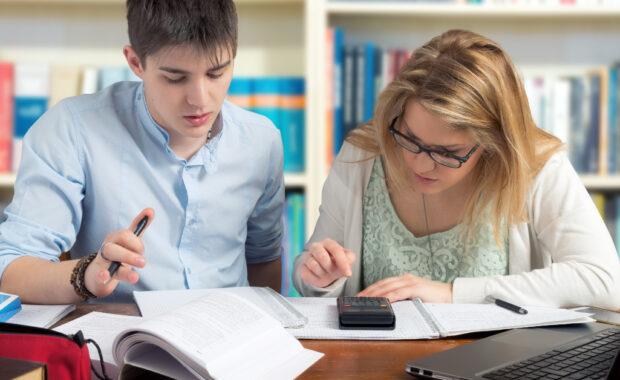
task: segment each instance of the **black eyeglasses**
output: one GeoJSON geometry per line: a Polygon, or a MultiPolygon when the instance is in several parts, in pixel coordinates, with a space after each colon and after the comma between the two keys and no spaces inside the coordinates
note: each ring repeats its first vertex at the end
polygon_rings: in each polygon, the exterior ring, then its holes
{"type": "Polygon", "coordinates": [[[459,156],[440,150],[425,147],[394,128],[394,125],[399,118],[395,118],[391,124],[389,130],[398,144],[407,150],[415,154],[418,154],[425,151],[434,161],[442,165],[452,168],[460,168],[471,156],[477,149],[480,144],[478,143],[464,156],[459,156]]]}

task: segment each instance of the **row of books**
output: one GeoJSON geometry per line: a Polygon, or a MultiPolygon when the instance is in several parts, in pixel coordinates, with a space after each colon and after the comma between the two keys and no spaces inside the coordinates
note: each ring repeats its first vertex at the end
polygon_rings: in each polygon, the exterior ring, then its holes
{"type": "Polygon", "coordinates": [[[333,156],[337,154],[346,135],[355,127],[369,120],[372,116],[378,95],[393,79],[409,58],[412,51],[405,49],[383,49],[370,42],[360,45],[345,44],[345,31],[340,28],[328,28],[326,38],[326,92],[325,96],[326,104],[326,128],[327,164],[331,163],[333,156]]]}
{"type": "Polygon", "coordinates": [[[578,69],[580,68],[553,68],[545,73],[525,72],[524,83],[533,117],[537,125],[560,138],[567,144],[572,164],[579,173],[604,175],[620,173],[620,112],[620,79],[618,75],[620,64],[615,64],[608,67],[578,69]]]}
{"type": "Polygon", "coordinates": [[[620,194],[616,193],[611,193],[591,192],[591,196],[599,212],[603,218],[608,229],[615,243],[616,248],[620,257],[620,194]]]}
{"type": "Polygon", "coordinates": [[[41,115],[50,107],[67,97],[88,93],[93,93],[118,81],[129,80],[139,80],[128,67],[84,67],[65,65],[32,64],[5,62],[0,62],[0,174],[18,170],[21,153],[21,141],[28,130],[41,115]]]}
{"type": "MultiPolygon", "coordinates": [[[[119,81],[132,80],[141,80],[127,67],[83,67],[63,65],[31,64],[0,62],[0,173],[17,171],[21,154],[21,141],[30,127],[46,110],[64,98],[81,94],[93,93],[119,81]]],[[[305,167],[305,82],[303,78],[295,77],[269,77],[267,78],[234,78],[230,86],[229,99],[239,105],[269,117],[281,131],[284,149],[284,171],[289,172],[303,172],[305,167]]]]}
{"type": "Polygon", "coordinates": [[[289,297],[295,297],[299,295],[292,283],[292,274],[294,258],[302,252],[305,241],[305,197],[302,191],[292,191],[287,193],[283,215],[283,219],[284,231],[282,243],[283,248],[282,265],[282,280],[281,295],[289,297]]]}
{"type": "MultiPolygon", "coordinates": [[[[620,155],[617,151],[620,146],[620,86],[618,74],[619,64],[614,64],[607,67],[577,67],[561,66],[524,69],[523,80],[533,117],[538,126],[554,134],[567,144],[572,162],[579,173],[602,175],[620,173],[620,155]]],[[[370,42],[352,45],[344,43],[345,32],[340,28],[330,28],[327,32],[326,108],[327,152],[326,163],[330,163],[339,150],[343,140],[353,128],[369,120],[372,116],[378,95],[394,77],[410,57],[412,51],[405,49],[385,49],[370,42]]]]}
{"type": "Polygon", "coordinates": [[[284,153],[284,172],[303,172],[305,168],[305,80],[301,77],[237,77],[232,80],[228,93],[228,100],[244,108],[268,117],[279,129],[282,137],[284,153]]]}

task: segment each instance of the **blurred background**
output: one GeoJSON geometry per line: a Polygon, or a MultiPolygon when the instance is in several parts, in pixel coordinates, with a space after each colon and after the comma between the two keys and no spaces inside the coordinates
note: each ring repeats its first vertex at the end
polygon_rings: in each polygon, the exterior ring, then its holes
{"type": "MultiPolygon", "coordinates": [[[[239,44],[234,77],[229,93],[229,100],[270,117],[281,131],[285,153],[286,208],[283,216],[286,227],[283,264],[283,295],[296,295],[290,283],[290,269],[294,256],[300,252],[317,219],[322,184],[347,132],[371,117],[377,95],[393,77],[415,48],[444,31],[454,28],[468,29],[489,37],[502,45],[519,67],[537,125],[561,138],[567,145],[571,160],[604,218],[618,247],[620,239],[620,123],[620,86],[617,73],[620,66],[620,0],[397,0],[393,1],[311,0],[236,0],[239,19],[239,44]]],[[[120,80],[139,80],[128,70],[121,48],[128,43],[124,0],[0,0],[0,209],[10,201],[21,150],[21,139],[33,122],[48,108],[65,97],[94,92],[120,80]]]]}

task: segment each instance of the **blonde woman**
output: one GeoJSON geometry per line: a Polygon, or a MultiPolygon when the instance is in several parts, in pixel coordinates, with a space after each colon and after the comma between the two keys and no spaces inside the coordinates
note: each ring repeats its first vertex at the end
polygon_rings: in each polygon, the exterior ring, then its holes
{"type": "Polygon", "coordinates": [[[417,50],[396,78],[381,94],[372,120],[354,130],[347,138],[325,182],[319,220],[305,250],[295,261],[294,285],[304,296],[336,296],[341,295],[384,296],[393,301],[417,297],[427,302],[482,303],[490,296],[521,304],[563,307],[593,305],[610,309],[620,309],[620,263],[612,240],[590,197],[570,163],[560,141],[534,124],[524,90],[514,66],[509,57],[497,43],[469,31],[453,30],[434,38],[417,50]]]}

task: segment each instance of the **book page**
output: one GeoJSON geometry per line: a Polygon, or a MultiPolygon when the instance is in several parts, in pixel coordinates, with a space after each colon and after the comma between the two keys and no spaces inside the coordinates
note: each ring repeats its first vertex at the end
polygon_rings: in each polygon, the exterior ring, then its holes
{"type": "Polygon", "coordinates": [[[302,339],[335,339],[368,340],[396,340],[437,338],[438,334],[434,333],[426,323],[412,302],[408,300],[392,303],[396,319],[396,325],[394,330],[339,330],[337,306],[337,298],[319,297],[287,298],[300,312],[308,317],[308,323],[300,329],[287,329],[290,334],[302,339]]]}
{"type": "MultiPolygon", "coordinates": [[[[255,375],[265,371],[277,370],[278,365],[299,355],[304,349],[299,342],[288,334],[277,321],[249,302],[234,294],[226,292],[212,292],[173,311],[145,320],[139,327],[124,331],[115,339],[113,355],[116,361],[123,361],[129,351],[146,343],[159,345],[182,361],[187,368],[203,377],[230,378],[238,378],[235,374],[244,369],[239,364],[252,369],[255,375]]],[[[169,366],[178,366],[178,363],[171,362],[169,366]]],[[[132,365],[140,365],[133,359],[132,365]]]]}
{"type": "Polygon", "coordinates": [[[48,328],[58,321],[63,317],[75,309],[75,305],[44,305],[22,304],[22,309],[7,322],[13,323],[37,327],[48,328]]]}
{"type": "Polygon", "coordinates": [[[440,328],[442,336],[447,336],[479,331],[486,331],[525,327],[584,322],[592,321],[587,314],[564,309],[541,307],[525,306],[529,313],[521,315],[493,304],[440,304],[426,303],[425,306],[434,317],[440,328]]]}
{"type": "Polygon", "coordinates": [[[134,297],[143,317],[153,317],[178,308],[184,304],[210,293],[217,292],[233,293],[251,302],[281,323],[283,327],[297,327],[307,323],[307,318],[293,307],[284,297],[269,288],[263,287],[236,287],[232,288],[212,289],[194,289],[172,290],[144,291],[134,291],[134,297]]]}

